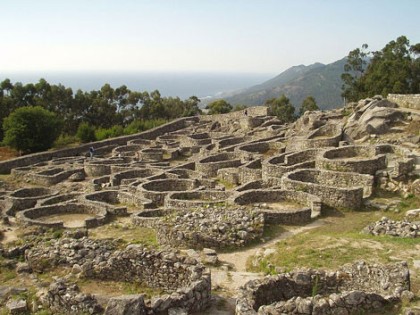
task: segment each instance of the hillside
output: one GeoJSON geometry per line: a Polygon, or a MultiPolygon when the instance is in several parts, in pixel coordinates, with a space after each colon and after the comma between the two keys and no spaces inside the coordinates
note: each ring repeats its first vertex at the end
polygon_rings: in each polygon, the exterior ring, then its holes
{"type": "Polygon", "coordinates": [[[330,109],[342,106],[341,90],[342,82],[340,77],[343,72],[343,67],[347,60],[344,58],[333,63],[325,65],[320,63],[316,63],[308,66],[301,65],[292,67],[283,72],[277,76],[259,85],[251,87],[224,99],[232,104],[261,105],[268,99],[277,97],[282,94],[285,94],[297,108],[307,96],[314,96],[321,109],[330,109]]]}

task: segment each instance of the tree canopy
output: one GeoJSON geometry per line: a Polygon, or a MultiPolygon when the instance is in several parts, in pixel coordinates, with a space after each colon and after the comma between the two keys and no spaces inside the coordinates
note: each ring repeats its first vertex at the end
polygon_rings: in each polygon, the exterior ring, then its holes
{"type": "MultiPolygon", "coordinates": [[[[116,125],[124,127],[137,120],[154,120],[165,121],[186,116],[192,116],[201,112],[198,106],[200,100],[194,96],[184,100],[177,97],[162,97],[159,91],[147,92],[130,91],[124,84],[116,89],[105,83],[99,90],[94,90],[89,92],[78,90],[74,93],[72,89],[59,84],[55,85],[48,83],[45,79],[41,79],[35,84],[30,83],[24,85],[20,82],[12,83],[8,78],[0,83],[0,122],[18,108],[29,106],[38,106],[55,113],[63,119],[63,134],[74,135],[79,125],[83,122],[94,128],[110,128],[116,125]]],[[[3,131],[0,127],[0,142],[3,137],[3,131]]]]}
{"type": "Polygon", "coordinates": [[[310,96],[308,96],[308,97],[304,99],[301,105],[299,114],[302,115],[307,111],[314,111],[319,110],[319,108],[316,102],[314,97],[310,96]]]}
{"type": "Polygon", "coordinates": [[[4,119],[3,126],[5,134],[3,141],[5,144],[9,146],[25,153],[29,153],[41,151],[49,149],[61,132],[62,122],[55,114],[39,106],[25,106],[17,109],[4,119]]]}
{"type": "Polygon", "coordinates": [[[288,99],[284,94],[277,98],[273,98],[266,101],[265,104],[269,109],[269,113],[276,116],[284,123],[292,122],[296,119],[294,113],[295,109],[293,105],[290,103],[289,97],[288,99]]]}
{"type": "Polygon", "coordinates": [[[361,49],[357,48],[349,53],[342,77],[343,83],[343,91],[342,95],[349,101],[356,101],[360,99],[379,94],[386,96],[390,93],[405,94],[415,94],[420,92],[420,44],[411,45],[408,39],[404,36],[400,36],[394,41],[389,42],[382,50],[371,52],[367,51],[368,45],[364,44],[361,49]]]}
{"type": "Polygon", "coordinates": [[[208,114],[220,114],[227,113],[231,112],[233,108],[231,104],[222,99],[218,100],[217,100],[210,103],[206,106],[206,109],[209,109],[208,114]]]}

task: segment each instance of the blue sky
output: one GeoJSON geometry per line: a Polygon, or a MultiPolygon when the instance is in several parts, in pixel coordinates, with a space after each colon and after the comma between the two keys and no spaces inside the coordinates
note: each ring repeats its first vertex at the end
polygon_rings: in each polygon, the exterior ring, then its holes
{"type": "Polygon", "coordinates": [[[420,0],[351,0],[140,0],[70,0],[0,0],[0,72],[26,71],[198,71],[264,73],[276,74],[294,65],[318,62],[329,63],[344,57],[349,51],[367,42],[372,50],[379,50],[387,43],[401,35],[406,35],[412,44],[420,42],[420,33],[418,23],[420,19],[420,0]]]}

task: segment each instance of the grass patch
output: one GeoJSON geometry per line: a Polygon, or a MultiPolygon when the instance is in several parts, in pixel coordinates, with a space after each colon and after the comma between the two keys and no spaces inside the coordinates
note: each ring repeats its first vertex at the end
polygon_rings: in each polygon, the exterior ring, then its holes
{"type": "Polygon", "coordinates": [[[10,280],[14,280],[17,276],[15,270],[4,267],[0,267],[0,284],[1,282],[3,284],[15,282],[10,280]]]}
{"type": "Polygon", "coordinates": [[[226,180],[224,180],[219,178],[215,181],[217,181],[217,183],[224,186],[226,190],[230,190],[235,188],[237,185],[233,183],[226,180]]]}
{"type": "Polygon", "coordinates": [[[122,240],[127,243],[138,244],[142,244],[148,246],[157,247],[158,245],[156,233],[155,229],[134,226],[124,224],[114,223],[95,228],[90,230],[89,237],[95,239],[99,239],[118,238],[122,240]]]}
{"type": "Polygon", "coordinates": [[[411,121],[409,125],[407,126],[405,131],[408,133],[415,135],[420,135],[420,121],[411,121]]]}
{"type": "MultiPolygon", "coordinates": [[[[362,229],[369,224],[378,220],[385,214],[380,211],[340,211],[339,215],[332,217],[325,218],[326,224],[322,226],[281,241],[276,246],[276,252],[255,263],[255,259],[251,256],[247,263],[247,271],[262,272],[272,274],[277,266],[286,271],[298,268],[306,267],[311,268],[336,269],[347,263],[363,260],[373,263],[386,263],[405,260],[412,265],[412,260],[417,258],[420,247],[420,238],[398,238],[390,236],[374,236],[361,233],[362,229]]],[[[420,275],[412,275],[412,287],[414,292],[420,289],[420,275]]]]}

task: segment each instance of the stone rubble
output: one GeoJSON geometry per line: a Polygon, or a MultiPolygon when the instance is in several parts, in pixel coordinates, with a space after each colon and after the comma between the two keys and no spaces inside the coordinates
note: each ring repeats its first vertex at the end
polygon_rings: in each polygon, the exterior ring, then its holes
{"type": "Polygon", "coordinates": [[[375,235],[387,235],[396,237],[411,238],[415,238],[420,237],[420,221],[415,222],[405,221],[396,221],[386,218],[388,217],[384,217],[380,219],[380,220],[369,225],[363,229],[364,233],[375,235]]]}

